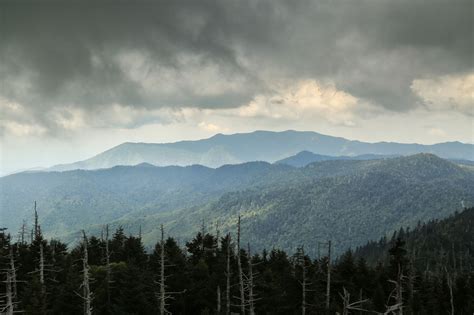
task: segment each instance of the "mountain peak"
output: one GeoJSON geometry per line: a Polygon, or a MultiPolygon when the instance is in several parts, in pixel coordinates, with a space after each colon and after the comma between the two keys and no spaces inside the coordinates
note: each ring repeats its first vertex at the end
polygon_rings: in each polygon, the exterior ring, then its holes
{"type": "Polygon", "coordinates": [[[452,163],[444,159],[443,159],[436,155],[432,153],[428,153],[422,152],[423,153],[419,153],[407,156],[401,157],[399,158],[406,161],[421,162],[437,163],[445,165],[449,164],[453,164],[452,163]]]}
{"type": "Polygon", "coordinates": [[[410,177],[415,177],[421,180],[428,180],[450,176],[463,173],[463,170],[455,164],[430,153],[421,153],[417,154],[385,160],[381,161],[378,167],[373,170],[377,172],[388,173],[393,175],[397,174],[405,178],[410,177]]]}
{"type": "Polygon", "coordinates": [[[427,145],[392,143],[368,143],[320,134],[312,131],[298,131],[294,130],[278,131],[258,130],[250,133],[242,133],[226,135],[219,133],[207,139],[183,141],[171,143],[142,143],[126,142],[86,160],[50,168],[49,170],[94,169],[111,167],[115,165],[136,165],[142,163],[147,163],[157,166],[164,166],[171,165],[184,166],[198,164],[214,168],[227,164],[237,164],[245,162],[258,161],[275,162],[281,164],[281,160],[298,153],[295,158],[302,160],[296,164],[302,166],[314,161],[337,159],[344,159],[361,156],[357,159],[371,159],[384,156],[409,155],[424,152],[432,153],[444,158],[464,160],[473,160],[474,145],[458,143],[427,145]]]}

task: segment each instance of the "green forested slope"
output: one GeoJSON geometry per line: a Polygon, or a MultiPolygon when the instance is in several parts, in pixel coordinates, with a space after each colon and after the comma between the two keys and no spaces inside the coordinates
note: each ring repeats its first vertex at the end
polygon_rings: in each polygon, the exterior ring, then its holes
{"type": "Polygon", "coordinates": [[[244,239],[252,241],[258,249],[276,247],[293,250],[300,244],[308,245],[323,240],[332,239],[337,252],[359,245],[402,226],[414,226],[418,221],[444,217],[461,208],[461,201],[467,206],[474,204],[474,172],[432,155],[421,154],[413,156],[381,160],[355,161],[327,161],[314,163],[302,168],[258,162],[224,166],[214,170],[201,166],[181,167],[156,167],[145,164],[134,167],[121,166],[102,170],[15,174],[0,179],[1,202],[0,215],[2,225],[17,231],[23,219],[31,219],[33,201],[38,200],[40,219],[46,234],[74,242],[81,228],[98,234],[104,224],[109,223],[114,227],[123,226],[128,233],[137,233],[141,229],[145,245],[150,245],[157,236],[159,224],[163,223],[170,232],[184,239],[191,237],[204,223],[210,230],[217,221],[222,231],[234,229],[238,214],[242,216],[244,239]]]}
{"type": "MultiPolygon", "coordinates": [[[[362,244],[367,240],[376,238],[401,226],[414,226],[420,220],[444,217],[461,208],[461,202],[471,205],[474,201],[474,179],[472,173],[466,172],[454,165],[431,155],[419,155],[411,157],[359,164],[358,172],[347,175],[319,178],[309,182],[293,183],[280,187],[271,186],[224,194],[218,201],[203,208],[196,209],[192,212],[178,212],[171,218],[162,218],[163,221],[171,221],[169,227],[175,234],[184,234],[189,230],[196,230],[201,219],[212,220],[218,219],[224,228],[233,229],[238,213],[242,215],[244,235],[260,248],[273,246],[291,250],[302,244],[309,245],[322,240],[332,239],[337,252],[362,244]]],[[[307,166],[308,172],[319,164],[307,166]]],[[[330,165],[339,163],[331,161],[330,165]]]]}
{"type": "Polygon", "coordinates": [[[369,264],[374,266],[379,263],[387,264],[389,261],[388,249],[392,247],[396,243],[396,239],[400,238],[404,240],[411,259],[418,269],[431,272],[443,270],[446,266],[454,270],[471,270],[474,266],[474,208],[466,208],[463,212],[458,212],[447,218],[440,220],[431,220],[427,222],[420,222],[414,229],[401,228],[393,233],[392,237],[384,237],[377,241],[370,241],[366,245],[358,247],[354,252],[355,256],[364,258],[369,264]]]}

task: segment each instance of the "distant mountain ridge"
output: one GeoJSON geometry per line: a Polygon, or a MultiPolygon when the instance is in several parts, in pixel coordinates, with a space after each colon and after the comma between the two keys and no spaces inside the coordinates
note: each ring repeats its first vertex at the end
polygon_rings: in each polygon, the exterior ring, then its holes
{"type": "Polygon", "coordinates": [[[296,154],[302,151],[309,151],[319,155],[336,156],[379,155],[408,155],[420,153],[431,153],[447,159],[474,160],[474,145],[457,142],[448,142],[431,145],[407,144],[388,142],[368,143],[306,131],[295,131],[289,130],[281,132],[261,131],[228,135],[218,134],[207,139],[192,141],[183,141],[172,143],[124,143],[112,148],[89,159],[70,164],[55,165],[48,170],[63,171],[77,169],[93,169],[108,168],[118,165],[134,165],[142,163],[148,163],[158,166],[166,166],[170,165],[185,166],[196,164],[211,167],[217,167],[227,164],[236,164],[254,161],[264,161],[272,163],[296,154]]]}
{"type": "Polygon", "coordinates": [[[445,217],[461,207],[462,201],[467,206],[474,206],[474,172],[431,154],[418,154],[412,156],[387,159],[365,160],[330,160],[317,162],[298,168],[282,164],[272,164],[265,162],[251,162],[235,165],[226,165],[215,169],[197,165],[184,167],[176,166],[158,167],[145,163],[135,166],[117,166],[107,169],[54,172],[21,173],[0,178],[0,223],[15,234],[24,219],[31,221],[33,201],[38,201],[40,220],[45,235],[72,241],[78,236],[78,231],[83,228],[92,233],[99,233],[104,223],[114,228],[121,226],[131,234],[141,229],[145,244],[157,237],[159,224],[163,223],[168,231],[185,239],[200,229],[203,221],[212,226],[218,220],[222,233],[235,230],[236,216],[241,213],[244,241],[250,240],[259,248],[275,246],[291,250],[298,244],[311,242],[315,239],[333,239],[336,253],[359,245],[401,226],[413,226],[416,222],[445,217]]]}

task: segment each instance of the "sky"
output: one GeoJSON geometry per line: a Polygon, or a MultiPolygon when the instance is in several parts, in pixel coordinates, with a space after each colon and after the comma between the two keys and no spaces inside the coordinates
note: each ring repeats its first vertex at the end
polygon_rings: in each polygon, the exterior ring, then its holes
{"type": "Polygon", "coordinates": [[[474,143],[474,53],[473,1],[459,0],[320,0],[308,1],[252,0],[202,0],[198,1],[124,0],[0,0],[0,175],[17,170],[82,160],[123,142],[168,142],[186,139],[201,139],[220,133],[225,134],[258,130],[307,130],[369,142],[384,141],[431,143],[454,141],[474,143]]]}

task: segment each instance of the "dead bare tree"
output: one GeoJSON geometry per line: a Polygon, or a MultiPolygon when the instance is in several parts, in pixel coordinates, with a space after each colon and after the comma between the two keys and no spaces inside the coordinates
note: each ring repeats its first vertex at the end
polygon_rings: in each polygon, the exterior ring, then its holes
{"type": "Polygon", "coordinates": [[[362,304],[368,301],[369,301],[369,299],[361,300],[354,302],[350,302],[350,295],[348,291],[347,291],[345,287],[343,287],[343,294],[340,294],[341,297],[343,301],[343,311],[342,315],[349,315],[351,310],[356,311],[360,311],[369,312],[369,311],[362,308],[361,309],[362,304]]]}
{"type": "Polygon", "coordinates": [[[172,275],[166,275],[165,270],[166,266],[171,266],[166,264],[165,250],[164,229],[162,224],[159,230],[161,230],[160,249],[160,255],[159,262],[160,268],[159,279],[157,282],[159,286],[159,291],[157,295],[159,301],[160,307],[160,315],[168,314],[172,314],[168,309],[167,311],[167,306],[169,306],[168,300],[174,299],[173,295],[182,293],[185,291],[179,292],[171,292],[167,291],[166,279],[172,275]]]}
{"type": "MultiPolygon", "coordinates": [[[[46,279],[50,274],[55,273],[59,271],[53,264],[48,264],[46,261],[44,249],[44,241],[40,238],[38,238],[39,246],[39,255],[37,268],[29,274],[38,274],[39,281],[41,289],[41,304],[43,309],[37,311],[46,314],[46,304],[47,288],[46,279]]],[[[51,241],[52,256],[54,262],[54,255],[56,244],[54,240],[51,241]]],[[[50,279],[53,281],[56,281],[53,275],[50,279]]]]}
{"type": "Polygon", "coordinates": [[[159,279],[160,293],[159,295],[160,299],[160,314],[162,315],[170,313],[166,308],[167,304],[166,300],[167,300],[166,290],[165,277],[165,265],[164,234],[164,229],[162,224],[160,228],[161,230],[160,251],[160,281],[159,279]]]}
{"type": "Polygon", "coordinates": [[[44,242],[40,241],[39,246],[39,251],[40,255],[39,260],[39,269],[37,270],[39,273],[39,277],[41,289],[41,299],[43,308],[42,313],[46,313],[46,294],[45,273],[45,265],[44,250],[43,243],[44,242]]]}
{"type": "Polygon", "coordinates": [[[306,291],[307,287],[306,278],[306,268],[304,258],[303,259],[303,263],[302,268],[303,272],[302,283],[302,315],[305,315],[306,313],[306,291]]]}
{"type": "Polygon", "coordinates": [[[44,268],[45,267],[44,258],[44,253],[43,244],[44,243],[40,242],[40,254],[39,267],[40,281],[42,293],[44,294],[45,288],[44,268]]]}
{"type": "Polygon", "coordinates": [[[395,297],[397,305],[400,305],[399,310],[399,315],[403,315],[403,283],[402,283],[404,275],[403,277],[403,275],[401,266],[399,264],[399,270],[397,280],[395,284],[396,286],[396,291],[395,289],[396,294],[395,297]]]}
{"type": "MultiPolygon", "coordinates": [[[[217,309],[217,314],[220,314],[222,306],[221,305],[221,289],[219,284],[218,282],[216,290],[217,304],[216,311],[217,309]]],[[[220,234],[218,221],[216,221],[216,243],[214,255],[217,257],[218,257],[219,247],[219,234],[220,234]]]]}
{"type": "Polygon", "coordinates": [[[25,243],[25,236],[27,232],[26,229],[27,229],[26,220],[23,220],[20,229],[18,237],[19,239],[19,243],[22,245],[26,244],[25,243]]]}
{"type": "Polygon", "coordinates": [[[34,234],[36,237],[38,230],[38,219],[37,208],[37,204],[35,200],[34,202],[34,234]]]}
{"type": "Polygon", "coordinates": [[[248,242],[248,272],[249,272],[247,284],[248,288],[248,296],[249,314],[251,315],[255,315],[255,308],[256,296],[254,292],[254,276],[252,260],[250,245],[248,242]]]}
{"type": "Polygon", "coordinates": [[[109,248],[109,228],[108,223],[105,228],[105,257],[106,271],[106,280],[107,300],[107,306],[110,311],[111,301],[111,296],[110,292],[111,290],[112,276],[110,260],[111,254],[109,248]]]}
{"type": "Polygon", "coordinates": [[[325,309],[326,307],[326,312],[329,313],[330,305],[330,300],[331,280],[331,240],[330,240],[327,242],[328,250],[327,260],[328,258],[327,265],[327,276],[326,295],[326,302],[325,309]]]}
{"type": "Polygon", "coordinates": [[[12,283],[13,295],[15,298],[17,295],[17,283],[16,272],[17,270],[15,264],[15,258],[13,252],[13,248],[14,247],[10,246],[9,251],[10,269],[12,283]]]}
{"type": "Polygon", "coordinates": [[[237,258],[239,277],[240,299],[240,301],[241,315],[245,315],[245,288],[243,270],[242,271],[241,255],[240,251],[241,249],[240,245],[241,235],[241,218],[239,214],[238,218],[237,233],[237,258]]]}
{"type": "Polygon", "coordinates": [[[90,280],[91,282],[90,273],[90,268],[88,262],[88,240],[86,236],[84,229],[82,232],[83,236],[83,256],[82,260],[83,268],[82,272],[83,274],[83,281],[81,285],[83,291],[82,295],[75,293],[82,298],[84,302],[83,307],[83,311],[84,315],[91,315],[93,310],[92,305],[93,295],[90,289],[90,280]]]}
{"type": "Polygon", "coordinates": [[[37,204],[35,200],[34,202],[34,239],[40,239],[41,235],[41,228],[39,224],[38,214],[37,209],[37,204]]]}
{"type": "Polygon", "coordinates": [[[389,280],[390,283],[394,284],[394,288],[390,294],[387,301],[387,310],[382,314],[387,315],[391,314],[398,315],[403,315],[403,283],[402,283],[404,278],[400,264],[398,266],[397,280],[389,280]],[[390,305],[390,300],[394,300],[394,304],[390,305]]]}
{"type": "Polygon", "coordinates": [[[309,305],[306,300],[307,294],[309,290],[308,291],[308,286],[312,285],[310,284],[312,283],[308,282],[307,275],[307,269],[305,256],[304,247],[302,246],[297,249],[297,259],[301,266],[302,272],[302,279],[300,283],[302,287],[302,305],[301,309],[302,311],[302,315],[306,315],[307,306],[310,306],[309,305]]]}
{"type": "Polygon", "coordinates": [[[12,315],[14,314],[15,310],[15,305],[13,297],[12,286],[12,279],[10,271],[6,271],[6,280],[4,281],[6,285],[6,292],[4,296],[3,296],[6,300],[5,304],[0,306],[1,308],[0,307],[1,314],[12,315]]]}
{"type": "Polygon", "coordinates": [[[455,314],[454,304],[453,285],[453,276],[448,272],[447,268],[445,268],[447,283],[450,295],[450,304],[451,310],[450,314],[453,315],[455,314]]]}
{"type": "Polygon", "coordinates": [[[228,240],[227,244],[226,253],[226,300],[226,314],[229,315],[230,313],[230,287],[231,289],[230,282],[231,273],[230,264],[230,257],[231,237],[229,232],[227,235],[227,240],[228,240]]]}
{"type": "Polygon", "coordinates": [[[16,300],[17,294],[17,285],[16,272],[17,270],[15,264],[15,259],[14,259],[12,246],[10,244],[9,249],[9,261],[8,268],[4,269],[6,276],[6,280],[1,281],[5,283],[5,294],[0,296],[0,298],[6,301],[0,305],[0,314],[12,315],[21,311],[15,309],[18,303],[16,300]]]}

